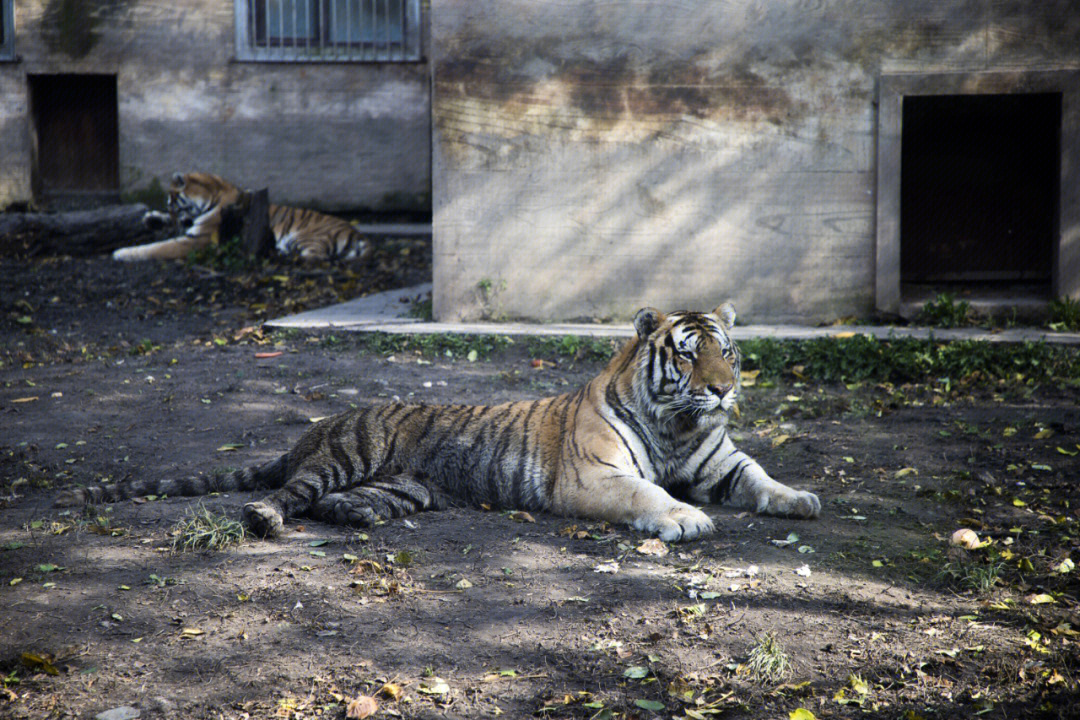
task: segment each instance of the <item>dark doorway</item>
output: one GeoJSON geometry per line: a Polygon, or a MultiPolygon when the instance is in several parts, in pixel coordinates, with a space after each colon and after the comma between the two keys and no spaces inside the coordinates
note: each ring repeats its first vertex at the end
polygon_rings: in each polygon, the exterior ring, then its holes
{"type": "Polygon", "coordinates": [[[33,138],[32,182],[36,200],[50,204],[75,205],[116,199],[119,186],[118,159],[117,87],[115,75],[28,75],[33,138]]]}
{"type": "Polygon", "coordinates": [[[903,99],[901,162],[901,279],[904,295],[918,292],[920,286],[959,286],[965,288],[1021,288],[1037,294],[1050,294],[1060,190],[1059,154],[1062,102],[1060,93],[1039,94],[907,96],[903,99]]]}

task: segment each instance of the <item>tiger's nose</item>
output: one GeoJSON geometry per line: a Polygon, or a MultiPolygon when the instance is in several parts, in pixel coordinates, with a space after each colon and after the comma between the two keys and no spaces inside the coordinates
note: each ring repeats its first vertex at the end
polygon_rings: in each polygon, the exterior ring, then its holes
{"type": "Polygon", "coordinates": [[[729,383],[721,385],[711,384],[707,386],[710,391],[718,396],[722,397],[726,395],[732,389],[733,385],[729,383]]]}

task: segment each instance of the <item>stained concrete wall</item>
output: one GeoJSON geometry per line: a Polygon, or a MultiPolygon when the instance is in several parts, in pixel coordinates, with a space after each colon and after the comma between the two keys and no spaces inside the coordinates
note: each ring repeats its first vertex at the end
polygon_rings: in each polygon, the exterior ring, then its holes
{"type": "Polygon", "coordinates": [[[326,208],[423,206],[430,202],[430,78],[427,63],[265,63],[236,61],[233,0],[15,0],[16,62],[0,63],[0,206],[31,200],[27,74],[44,73],[104,73],[117,75],[121,193],[138,194],[155,181],[164,186],[174,171],[202,170],[218,173],[245,187],[269,187],[272,201],[326,208]]]}
{"type": "MultiPolygon", "coordinates": [[[[882,74],[1012,72],[1080,69],[1080,3],[1072,0],[728,0],[721,2],[666,0],[557,2],[553,0],[432,0],[433,74],[434,314],[440,320],[501,316],[544,319],[625,318],[644,304],[667,308],[709,308],[732,297],[743,315],[758,320],[819,322],[873,311],[875,298],[877,84],[882,74]]],[[[1062,203],[1076,203],[1078,186],[1062,187],[1062,203]]]]}

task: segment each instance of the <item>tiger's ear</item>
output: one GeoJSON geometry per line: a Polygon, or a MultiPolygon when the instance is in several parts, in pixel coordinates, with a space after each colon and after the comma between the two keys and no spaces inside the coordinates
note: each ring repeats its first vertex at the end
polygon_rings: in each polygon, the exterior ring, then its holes
{"type": "Polygon", "coordinates": [[[725,329],[730,329],[735,325],[736,313],[735,308],[731,302],[727,301],[716,308],[713,312],[720,320],[725,329]]]}
{"type": "Polygon", "coordinates": [[[175,172],[172,177],[172,185],[179,187],[183,187],[185,184],[185,178],[184,174],[179,172],[175,172]]]}
{"type": "Polygon", "coordinates": [[[654,308],[647,307],[638,311],[635,316],[633,322],[639,338],[644,339],[651,335],[656,329],[664,321],[665,317],[662,313],[654,308]]]}

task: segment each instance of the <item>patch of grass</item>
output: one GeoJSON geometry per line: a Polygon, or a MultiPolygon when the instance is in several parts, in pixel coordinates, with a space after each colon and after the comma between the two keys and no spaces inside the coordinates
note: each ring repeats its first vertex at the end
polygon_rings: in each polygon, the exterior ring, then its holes
{"type": "Polygon", "coordinates": [[[541,357],[565,357],[598,361],[607,361],[612,357],[623,341],[617,339],[568,335],[555,337],[536,337],[530,338],[528,348],[531,355],[541,357]]]}
{"type": "Polygon", "coordinates": [[[1050,319],[1049,326],[1052,330],[1059,332],[1065,331],[1080,332],[1080,302],[1066,296],[1059,299],[1052,300],[1049,304],[1050,319]]]}
{"type": "Polygon", "coordinates": [[[957,301],[952,293],[940,293],[932,300],[926,303],[922,308],[917,318],[917,322],[934,327],[945,328],[961,327],[970,324],[971,307],[967,301],[962,300],[957,301]]]}
{"type": "Polygon", "coordinates": [[[416,334],[366,333],[358,340],[362,351],[386,355],[403,352],[416,351],[425,356],[437,357],[464,358],[473,360],[489,358],[493,353],[513,345],[513,340],[507,336],[486,334],[475,335],[453,334],[416,334]]]}
{"type": "Polygon", "coordinates": [[[426,299],[417,301],[411,304],[407,313],[407,317],[414,318],[426,321],[433,321],[433,316],[432,297],[427,297],[426,299]]]}
{"type": "Polygon", "coordinates": [[[1080,379],[1080,349],[1039,343],[993,343],[971,340],[944,342],[931,339],[899,338],[880,340],[867,334],[843,338],[823,338],[801,341],[782,341],[770,338],[749,339],[740,343],[744,359],[744,369],[760,369],[759,380],[778,379],[793,366],[802,366],[800,373],[810,380],[822,382],[851,382],[864,381],[900,383],[938,381],[944,378],[989,381],[1005,380],[1015,382],[1080,379]]]}
{"type": "Polygon", "coordinates": [[[172,547],[174,551],[192,551],[200,549],[220,551],[243,541],[246,536],[246,530],[242,523],[225,515],[212,512],[201,504],[196,510],[189,509],[188,514],[174,525],[172,547]]]}
{"type": "Polygon", "coordinates": [[[752,677],[761,684],[782,682],[791,672],[790,660],[783,648],[771,633],[766,633],[757,639],[757,643],[749,649],[746,665],[752,677]]]}
{"type": "Polygon", "coordinates": [[[1001,582],[1001,573],[1004,563],[948,563],[943,566],[940,576],[964,589],[970,590],[979,595],[985,595],[1001,582]]]}
{"type": "Polygon", "coordinates": [[[244,249],[239,236],[234,236],[207,247],[190,251],[185,261],[190,265],[200,265],[227,272],[233,272],[248,269],[259,264],[258,260],[247,253],[244,249]]]}

